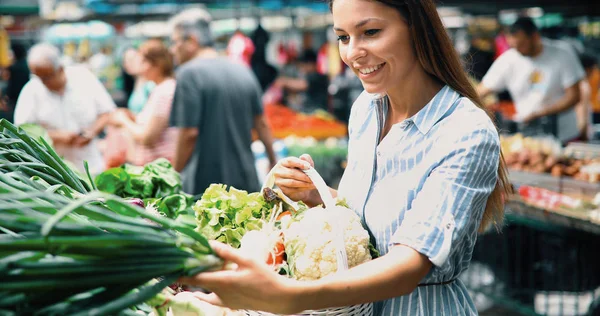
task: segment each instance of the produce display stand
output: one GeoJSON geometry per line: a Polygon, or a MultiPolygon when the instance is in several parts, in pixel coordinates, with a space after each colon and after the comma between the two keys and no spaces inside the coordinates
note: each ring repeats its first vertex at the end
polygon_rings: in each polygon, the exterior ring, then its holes
{"type": "MultiPolygon", "coordinates": [[[[505,222],[501,233],[491,231],[481,235],[473,253],[473,268],[463,274],[463,280],[475,297],[483,297],[494,304],[498,304],[524,315],[600,315],[600,247],[600,210],[577,210],[561,208],[547,208],[533,205],[517,195],[509,197],[505,210],[505,222]]],[[[524,185],[537,187],[579,198],[590,200],[600,191],[600,185],[565,177],[554,177],[548,174],[537,174],[510,170],[510,181],[516,189],[524,185]]]]}

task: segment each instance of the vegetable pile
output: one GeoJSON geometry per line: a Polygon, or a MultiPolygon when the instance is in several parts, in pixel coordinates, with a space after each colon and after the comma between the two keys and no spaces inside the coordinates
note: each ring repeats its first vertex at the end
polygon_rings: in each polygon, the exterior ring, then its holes
{"type": "Polygon", "coordinates": [[[96,177],[95,182],[98,190],[119,196],[125,198],[134,198],[143,200],[145,206],[152,207],[162,215],[174,219],[183,214],[194,214],[190,207],[193,203],[193,197],[183,192],[180,175],[172,166],[169,161],[163,158],[160,158],[143,166],[136,166],[128,164],[107,170],[96,177]]]}
{"type": "Polygon", "coordinates": [[[196,212],[197,222],[197,230],[209,239],[220,241],[236,248],[240,247],[242,237],[249,231],[261,229],[265,219],[270,216],[274,203],[266,201],[260,193],[251,193],[231,187],[228,189],[224,184],[212,184],[205,191],[201,199],[194,204],[192,208],[196,212]]]}
{"type": "Polygon", "coordinates": [[[350,268],[370,260],[375,256],[368,232],[363,228],[359,217],[341,201],[337,201],[337,206],[326,210],[320,206],[310,209],[303,203],[295,203],[286,199],[279,190],[266,189],[261,193],[250,193],[220,184],[213,184],[205,192],[202,198],[193,207],[197,215],[198,231],[208,238],[221,241],[242,250],[245,254],[271,267],[276,272],[300,280],[315,280],[338,271],[338,260],[336,256],[339,247],[343,247],[347,256],[345,260],[350,268]],[[333,227],[338,227],[343,233],[342,245],[335,242],[336,235],[339,231],[333,227]]]}
{"type": "Polygon", "coordinates": [[[87,188],[81,178],[71,176],[53,150],[38,143],[7,122],[2,120],[0,125],[6,128],[0,132],[1,146],[15,145],[8,153],[5,146],[1,163],[6,164],[6,154],[12,159],[37,157],[36,169],[3,169],[0,173],[0,315],[83,315],[134,314],[137,309],[149,314],[150,306],[144,303],[155,296],[182,276],[220,268],[223,262],[215,256],[205,237],[184,224],[162,216],[155,215],[119,197],[98,191],[87,192],[87,188]],[[27,151],[27,147],[38,148],[37,156],[27,151]]]}
{"type": "Polygon", "coordinates": [[[81,194],[86,193],[92,190],[91,184],[87,182],[80,177],[61,159],[47,142],[40,136],[39,142],[3,118],[0,122],[0,129],[4,131],[0,135],[0,173],[5,173],[13,171],[18,171],[30,177],[38,177],[51,185],[61,185],[81,194]]]}

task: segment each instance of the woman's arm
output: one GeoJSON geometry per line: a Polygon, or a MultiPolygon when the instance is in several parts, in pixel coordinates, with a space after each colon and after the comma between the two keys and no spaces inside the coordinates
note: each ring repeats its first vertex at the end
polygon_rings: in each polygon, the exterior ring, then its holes
{"type": "Polygon", "coordinates": [[[133,121],[127,116],[123,115],[119,119],[122,125],[132,136],[135,142],[141,144],[145,146],[151,146],[155,144],[160,138],[162,134],[168,127],[168,122],[169,118],[161,116],[155,116],[151,117],[147,124],[141,125],[133,121]]]}
{"type": "Polygon", "coordinates": [[[318,281],[306,283],[300,283],[295,287],[291,289],[293,296],[298,297],[294,301],[298,303],[297,310],[320,309],[335,306],[345,306],[379,301],[409,294],[415,290],[420,282],[427,274],[433,265],[428,258],[412,249],[402,245],[396,245],[386,255],[343,272],[331,275],[318,281]]]}
{"type": "Polygon", "coordinates": [[[212,246],[218,256],[237,265],[238,269],[199,274],[191,278],[181,278],[182,283],[200,286],[213,292],[210,294],[196,293],[196,297],[218,306],[226,306],[233,309],[250,309],[282,314],[294,314],[304,310],[351,305],[387,299],[412,292],[429,271],[432,265],[427,258],[408,247],[396,246],[388,254],[372,261],[353,268],[345,272],[312,282],[295,281],[273,273],[267,266],[245,257],[237,250],[223,244],[212,242],[212,246]]]}

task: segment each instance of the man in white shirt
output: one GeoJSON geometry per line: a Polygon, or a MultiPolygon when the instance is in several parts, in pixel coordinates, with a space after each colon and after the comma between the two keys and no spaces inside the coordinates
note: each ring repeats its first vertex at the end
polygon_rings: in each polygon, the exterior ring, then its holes
{"type": "Polygon", "coordinates": [[[84,171],[83,162],[87,161],[91,172],[95,174],[101,172],[105,166],[101,153],[97,145],[96,137],[104,129],[110,114],[116,107],[112,99],[100,81],[86,68],[79,66],[62,66],[59,49],[49,44],[42,43],[34,46],[30,49],[28,56],[28,64],[32,74],[32,78],[24,87],[18,98],[15,110],[15,124],[34,123],[44,126],[48,131],[57,152],[67,160],[73,163],[80,171],[84,171]]]}
{"type": "Polygon", "coordinates": [[[534,22],[529,18],[519,18],[510,29],[509,43],[512,48],[500,56],[493,64],[478,87],[479,94],[484,97],[493,92],[508,90],[515,104],[516,114],[513,119],[519,124],[520,131],[526,135],[545,134],[550,134],[565,142],[578,138],[579,134],[575,106],[580,100],[579,82],[585,77],[584,71],[575,54],[553,41],[542,39],[534,22]]]}

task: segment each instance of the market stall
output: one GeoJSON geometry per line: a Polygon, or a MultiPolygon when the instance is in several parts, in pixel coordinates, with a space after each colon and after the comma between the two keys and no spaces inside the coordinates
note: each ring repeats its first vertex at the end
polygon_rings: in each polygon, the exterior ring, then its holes
{"type": "MultiPolygon", "coordinates": [[[[209,305],[194,297],[189,288],[177,283],[178,278],[204,272],[230,268],[213,251],[207,241],[217,240],[241,250],[277,273],[296,280],[318,280],[339,270],[351,268],[379,256],[358,216],[343,201],[332,197],[319,174],[313,169],[306,172],[316,185],[325,204],[311,209],[302,202],[293,202],[273,186],[272,177],[268,176],[261,192],[248,192],[216,183],[209,186],[201,197],[194,197],[182,191],[180,176],[166,159],[159,159],[143,166],[122,165],[108,170],[94,177],[89,174],[78,174],[58,156],[43,134],[26,131],[0,119],[0,204],[4,210],[0,215],[0,283],[0,311],[1,315],[113,314],[136,315],[241,315],[265,315],[254,311],[234,311],[209,305]]],[[[372,313],[372,303],[312,312],[357,315],[372,313]]]]}
{"type": "Polygon", "coordinates": [[[515,193],[507,200],[505,221],[500,234],[490,231],[481,235],[473,255],[474,268],[463,275],[464,281],[472,292],[498,304],[504,305],[524,315],[596,315],[599,311],[597,305],[600,300],[600,275],[597,268],[600,264],[600,256],[596,250],[600,239],[600,184],[597,177],[598,146],[591,144],[578,143],[563,147],[552,137],[525,137],[518,135],[502,136],[502,146],[509,168],[509,177],[515,193]]]}

